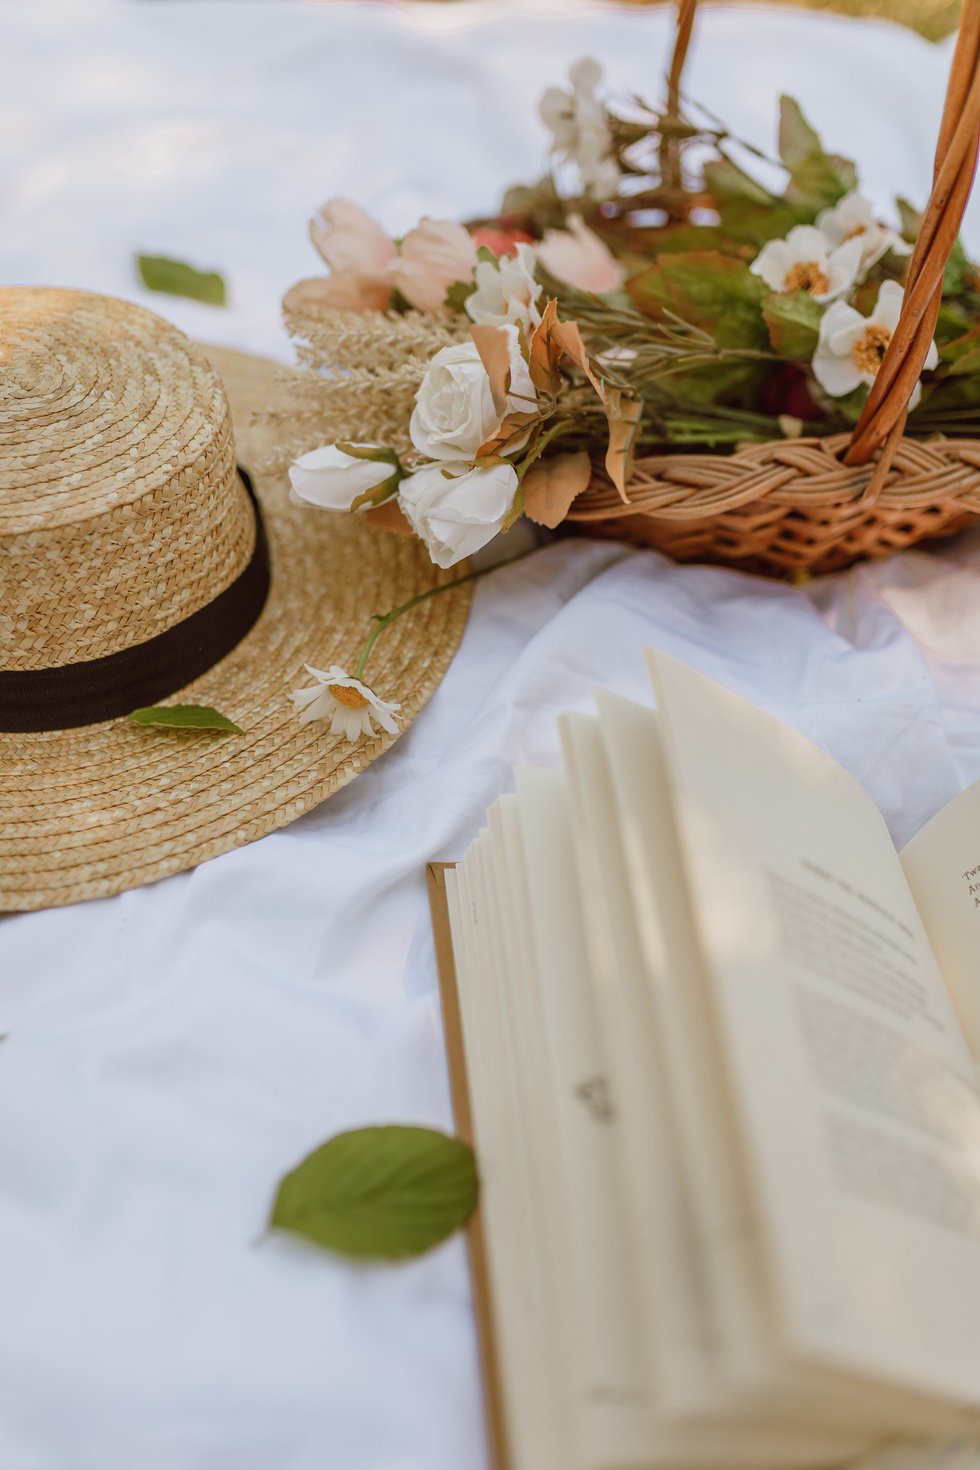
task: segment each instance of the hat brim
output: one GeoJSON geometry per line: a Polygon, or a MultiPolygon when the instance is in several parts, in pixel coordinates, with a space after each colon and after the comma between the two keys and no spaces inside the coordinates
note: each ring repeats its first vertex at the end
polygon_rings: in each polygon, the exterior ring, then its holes
{"type": "MultiPolygon", "coordinates": [[[[291,503],[286,476],[263,473],[270,431],[255,415],[282,400],[281,371],[272,361],[209,346],[205,352],[224,382],[232,411],[239,460],[252,476],[269,539],[272,585],[264,610],[248,635],[212,669],[164,702],[206,704],[218,709],[246,731],[242,736],[140,727],[124,719],[67,730],[0,736],[0,912],[31,910],[113,894],[195,866],[291,821],[343,787],[399,738],[384,732],[353,745],[320,720],[301,725],[289,693],[311,683],[303,665],[352,667],[374,617],[459,574],[438,571],[417,539],[376,529],[358,517],[322,513],[291,503]]],[[[462,637],[471,597],[469,585],[426,600],[391,626],[376,644],[366,678],[382,699],[400,702],[399,733],[404,732],[440,682],[462,637]]]]}

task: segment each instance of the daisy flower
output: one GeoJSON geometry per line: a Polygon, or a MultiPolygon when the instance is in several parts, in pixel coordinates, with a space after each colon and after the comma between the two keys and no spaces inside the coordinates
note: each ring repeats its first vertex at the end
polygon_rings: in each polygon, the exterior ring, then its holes
{"type": "Polygon", "coordinates": [[[751,271],[762,278],[771,290],[782,293],[802,290],[811,294],[818,303],[826,303],[848,290],[855,282],[862,259],[862,243],[858,236],[835,246],[821,230],[811,225],[800,225],[793,228],[784,240],[768,241],[750,267],[751,271]]]}
{"type": "Polygon", "coordinates": [[[860,239],[861,247],[860,271],[865,272],[890,249],[897,247],[901,253],[907,253],[910,249],[895,231],[880,223],[875,217],[871,201],[855,191],[846,195],[832,208],[823,210],[817,217],[816,226],[835,247],[853,239],[860,239]]]}
{"type": "Polygon", "coordinates": [[[342,667],[334,665],[326,672],[304,664],[308,673],[317,681],[314,685],[292,693],[291,697],[299,713],[300,723],[330,719],[332,734],[344,736],[354,744],[364,735],[373,736],[376,732],[372,722],[376,720],[381,729],[391,734],[398,733],[394,715],[402,706],[381,700],[372,689],[347,673],[342,667]]]}
{"type": "MultiPolygon", "coordinates": [[[[821,320],[818,343],[812,362],[814,377],[827,394],[833,397],[845,396],[862,384],[870,385],[876,376],[899,319],[904,292],[895,280],[882,283],[873,312],[866,318],[852,307],[839,301],[831,305],[821,320]]],[[[936,367],[938,360],[938,352],[934,341],[923,365],[928,370],[936,367]]],[[[921,395],[921,388],[917,383],[909,403],[910,409],[914,409],[921,395]]]]}

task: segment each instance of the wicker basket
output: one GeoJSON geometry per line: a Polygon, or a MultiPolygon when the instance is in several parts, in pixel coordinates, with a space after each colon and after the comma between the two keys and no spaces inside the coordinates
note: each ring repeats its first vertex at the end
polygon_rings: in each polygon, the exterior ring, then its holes
{"type": "MultiPolygon", "coordinates": [[[[663,550],[677,560],[715,562],[773,575],[837,570],[856,561],[881,557],[923,540],[953,534],[980,516],[980,439],[915,439],[903,437],[909,399],[921,372],[936,326],[945,266],[955,242],[972,183],[980,137],[980,0],[964,0],[936,153],[933,189],[910,262],[902,313],[853,434],[746,445],[731,453],[659,454],[637,459],[625,503],[598,465],[589,488],[572,504],[566,529],[631,540],[663,550]]],[[[695,0],[680,0],[677,38],[668,86],[668,112],[678,112],[679,83],[693,23],[695,0]]]]}

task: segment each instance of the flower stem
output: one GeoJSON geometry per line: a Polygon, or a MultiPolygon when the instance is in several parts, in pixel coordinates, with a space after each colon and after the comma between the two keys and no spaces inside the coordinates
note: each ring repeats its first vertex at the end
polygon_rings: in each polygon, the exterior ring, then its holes
{"type": "Polygon", "coordinates": [[[353,678],[361,679],[374,645],[381,633],[402,615],[428,599],[479,579],[491,573],[520,561],[539,549],[536,545],[504,562],[476,571],[429,589],[383,615],[375,615],[375,623],[362,648],[353,672],[353,678]]]}

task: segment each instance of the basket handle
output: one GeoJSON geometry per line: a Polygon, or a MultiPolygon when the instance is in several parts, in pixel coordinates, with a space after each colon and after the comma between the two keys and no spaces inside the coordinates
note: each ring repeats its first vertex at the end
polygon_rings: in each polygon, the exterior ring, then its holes
{"type": "MultiPolygon", "coordinates": [[[[900,317],[843,458],[846,465],[865,465],[885,446],[868,490],[872,499],[881,487],[904,428],[910,398],[921,373],[933,337],[941,300],[943,273],[956,240],[972,186],[980,140],[980,0],[963,0],[958,37],[953,57],[935,157],[933,186],[909,265],[900,317]]],[[[675,43],[668,79],[668,112],[675,115],[679,109],[680,79],[691,37],[696,0],[678,0],[675,43]]]]}
{"type": "Polygon", "coordinates": [[[662,136],[659,149],[660,179],[665,205],[669,218],[674,221],[686,221],[690,213],[691,201],[684,188],[679,141],[672,127],[681,121],[680,85],[692,34],[697,0],[677,0],[674,45],[668,74],[666,111],[661,121],[662,136]],[[665,122],[672,126],[668,129],[663,126],[665,122]]]}
{"type": "Polygon", "coordinates": [[[904,428],[910,396],[917,382],[931,343],[940,307],[944,270],[956,240],[972,185],[980,139],[980,0],[964,0],[936,151],[933,188],[922,221],[909,266],[901,314],[844,457],[846,465],[865,465],[887,440],[886,455],[889,461],[904,428]]]}

